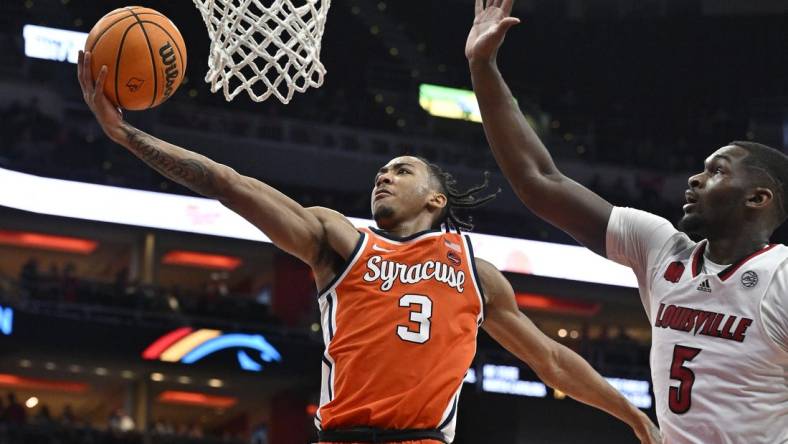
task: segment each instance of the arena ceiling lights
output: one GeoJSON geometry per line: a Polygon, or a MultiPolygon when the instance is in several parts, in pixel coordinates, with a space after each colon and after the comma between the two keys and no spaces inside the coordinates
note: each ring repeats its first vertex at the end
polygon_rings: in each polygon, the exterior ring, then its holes
{"type": "Polygon", "coordinates": [[[162,259],[163,264],[222,270],[232,271],[241,265],[243,261],[238,257],[216,254],[212,254],[182,250],[174,250],[166,253],[162,259]]]}
{"type": "Polygon", "coordinates": [[[0,386],[12,387],[21,389],[44,390],[77,393],[81,393],[87,391],[89,387],[88,384],[80,382],[63,381],[35,378],[10,374],[0,374],[0,386]]]}
{"type": "Polygon", "coordinates": [[[598,302],[590,302],[574,300],[539,294],[517,292],[515,295],[517,304],[520,308],[575,316],[590,317],[596,315],[602,309],[602,304],[598,302]]]}
{"type": "Polygon", "coordinates": [[[224,396],[209,395],[201,393],[170,390],[166,390],[157,397],[158,402],[164,403],[216,408],[228,408],[233,406],[238,402],[237,398],[224,396]]]}
{"type": "MultiPolygon", "coordinates": [[[[177,231],[270,243],[269,239],[250,223],[215,200],[114,187],[41,177],[0,168],[0,205],[41,214],[151,228],[177,231]]],[[[638,283],[630,269],[607,260],[582,247],[475,233],[470,233],[475,254],[489,261],[502,271],[562,279],[636,288],[638,283]]],[[[374,222],[368,219],[348,218],[358,227],[374,226],[374,222]]]]}
{"type": "Polygon", "coordinates": [[[0,230],[0,245],[6,245],[66,252],[70,253],[89,254],[96,250],[98,244],[96,241],[85,239],[71,237],[50,235],[40,233],[0,230]]]}

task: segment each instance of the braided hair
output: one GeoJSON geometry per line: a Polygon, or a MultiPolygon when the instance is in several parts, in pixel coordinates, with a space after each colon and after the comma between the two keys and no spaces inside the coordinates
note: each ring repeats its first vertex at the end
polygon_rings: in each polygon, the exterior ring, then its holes
{"type": "Polygon", "coordinates": [[[447,203],[432,228],[437,228],[444,224],[446,229],[451,229],[468,231],[472,230],[474,226],[471,222],[471,217],[466,220],[461,218],[456,214],[456,210],[466,210],[480,207],[494,199],[501,190],[498,188],[494,193],[479,197],[475,196],[480,192],[488,188],[490,172],[484,171],[484,183],[474,186],[464,191],[460,191],[456,189],[457,181],[451,174],[445,171],[439,166],[420,156],[413,156],[428,166],[431,175],[438,183],[440,187],[440,192],[444,194],[447,198],[447,203]]]}

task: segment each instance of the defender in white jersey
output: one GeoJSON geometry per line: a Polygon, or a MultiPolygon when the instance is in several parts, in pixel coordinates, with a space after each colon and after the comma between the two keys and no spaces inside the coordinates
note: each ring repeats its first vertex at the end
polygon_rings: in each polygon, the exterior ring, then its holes
{"type": "Polygon", "coordinates": [[[786,383],[788,359],[788,248],[782,245],[767,245],[727,265],[714,263],[709,256],[709,241],[694,242],[664,219],[642,211],[625,208],[614,208],[609,220],[606,249],[608,258],[632,268],[638,279],[642,301],[652,328],[651,368],[657,412],[663,434],[672,443],[788,443],[788,389],[786,383]]]}
{"type": "Polygon", "coordinates": [[[786,218],[785,200],[788,195],[788,157],[780,151],[754,142],[733,142],[713,153],[706,161],[702,172],[689,178],[683,217],[678,230],[663,218],[636,210],[613,207],[609,202],[563,175],[518,108],[496,65],[497,52],[508,29],[520,21],[509,16],[513,0],[477,0],[475,20],[466,44],[466,52],[487,138],[497,161],[524,205],[595,252],[632,268],[637,276],[641,298],[652,327],[651,369],[659,421],[666,443],[719,444],[788,444],[788,280],[788,248],[770,244],[770,237],[786,218]]]}

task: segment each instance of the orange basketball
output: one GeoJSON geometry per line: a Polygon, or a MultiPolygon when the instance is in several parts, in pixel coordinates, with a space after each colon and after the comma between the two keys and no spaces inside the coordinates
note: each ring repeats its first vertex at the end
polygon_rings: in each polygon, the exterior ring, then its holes
{"type": "Polygon", "coordinates": [[[87,38],[85,50],[92,53],[91,69],[95,80],[103,64],[107,66],[108,70],[104,88],[105,95],[115,104],[127,110],[143,110],[157,106],[169,98],[182,82],[187,62],[186,48],[182,36],[177,28],[167,17],[152,9],[136,6],[117,9],[107,14],[96,23],[87,38]]]}

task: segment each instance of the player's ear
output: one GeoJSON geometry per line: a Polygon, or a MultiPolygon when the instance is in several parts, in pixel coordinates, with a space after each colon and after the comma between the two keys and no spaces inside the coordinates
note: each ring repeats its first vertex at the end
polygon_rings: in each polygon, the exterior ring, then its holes
{"type": "Polygon", "coordinates": [[[755,209],[760,209],[765,208],[773,203],[774,195],[773,191],[771,189],[763,187],[755,187],[750,193],[747,197],[745,204],[748,208],[755,209]]]}
{"type": "Polygon", "coordinates": [[[436,210],[440,210],[446,207],[448,203],[448,199],[445,194],[440,192],[434,191],[430,197],[428,201],[428,206],[436,210]]]}

